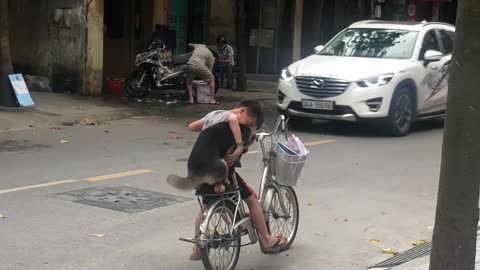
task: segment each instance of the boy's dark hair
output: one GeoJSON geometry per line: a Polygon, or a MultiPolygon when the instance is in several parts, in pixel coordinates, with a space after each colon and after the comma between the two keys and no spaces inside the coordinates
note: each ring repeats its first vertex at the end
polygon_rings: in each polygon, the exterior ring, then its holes
{"type": "Polygon", "coordinates": [[[264,116],[263,109],[260,103],[256,101],[250,100],[244,100],[239,103],[240,107],[245,107],[247,110],[249,115],[256,118],[257,129],[259,129],[262,127],[264,120],[264,116]]]}

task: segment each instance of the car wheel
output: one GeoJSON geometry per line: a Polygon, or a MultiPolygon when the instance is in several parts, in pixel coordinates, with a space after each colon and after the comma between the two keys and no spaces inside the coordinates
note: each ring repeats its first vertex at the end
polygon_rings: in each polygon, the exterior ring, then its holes
{"type": "Polygon", "coordinates": [[[413,93],[410,89],[406,88],[401,88],[394,93],[390,107],[389,114],[386,125],[389,133],[394,136],[406,136],[409,132],[412,125],[414,121],[416,113],[415,99],[413,93]]]}

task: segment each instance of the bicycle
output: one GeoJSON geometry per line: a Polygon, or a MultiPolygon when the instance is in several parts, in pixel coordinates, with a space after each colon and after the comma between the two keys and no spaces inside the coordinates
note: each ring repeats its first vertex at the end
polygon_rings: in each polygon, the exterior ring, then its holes
{"type": "MultiPolygon", "coordinates": [[[[233,180],[233,189],[220,194],[196,194],[202,211],[200,230],[200,235],[195,239],[180,238],[179,240],[199,245],[203,264],[206,270],[234,270],[238,262],[241,247],[257,243],[259,239],[254,225],[247,212],[241,198],[237,180],[234,173],[233,180]],[[200,197],[215,198],[203,208],[200,197]],[[248,235],[250,242],[242,245],[242,237],[248,235]]],[[[276,149],[279,136],[279,128],[287,140],[287,121],[282,114],[278,119],[273,130],[269,133],[260,133],[256,135],[261,147],[263,166],[263,174],[259,189],[259,203],[263,208],[268,230],[271,235],[284,235],[287,239],[287,244],[281,247],[280,251],[287,250],[293,243],[297,233],[299,221],[299,206],[297,196],[292,186],[295,185],[306,157],[292,165],[302,164],[292,177],[297,179],[283,179],[277,174],[279,165],[275,162],[279,159],[276,149]],[[273,139],[268,142],[267,138],[273,139]]]]}

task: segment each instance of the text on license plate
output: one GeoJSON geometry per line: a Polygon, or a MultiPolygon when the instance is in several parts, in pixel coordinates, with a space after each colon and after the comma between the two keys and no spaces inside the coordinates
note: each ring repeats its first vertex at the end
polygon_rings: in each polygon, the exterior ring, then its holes
{"type": "Polygon", "coordinates": [[[308,109],[330,110],[332,110],[334,109],[334,105],[333,101],[327,101],[309,100],[302,100],[302,107],[308,109]]]}

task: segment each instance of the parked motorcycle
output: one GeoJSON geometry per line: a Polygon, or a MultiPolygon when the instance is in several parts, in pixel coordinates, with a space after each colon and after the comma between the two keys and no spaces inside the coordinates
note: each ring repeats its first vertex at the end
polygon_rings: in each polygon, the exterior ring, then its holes
{"type": "MultiPolygon", "coordinates": [[[[166,48],[165,43],[160,40],[154,40],[149,46],[148,50],[145,52],[137,55],[135,63],[136,67],[135,71],[130,75],[125,84],[125,91],[128,96],[138,98],[142,98],[146,96],[154,89],[166,90],[169,89],[186,90],[186,65],[192,54],[191,52],[185,54],[177,55],[173,57],[172,65],[168,67],[162,64],[160,55],[166,48]]],[[[215,64],[213,71],[216,85],[218,85],[219,79],[218,66],[215,64]]],[[[218,55],[213,50],[212,52],[215,57],[218,55]]],[[[217,87],[215,92],[219,91],[217,87]]]]}

